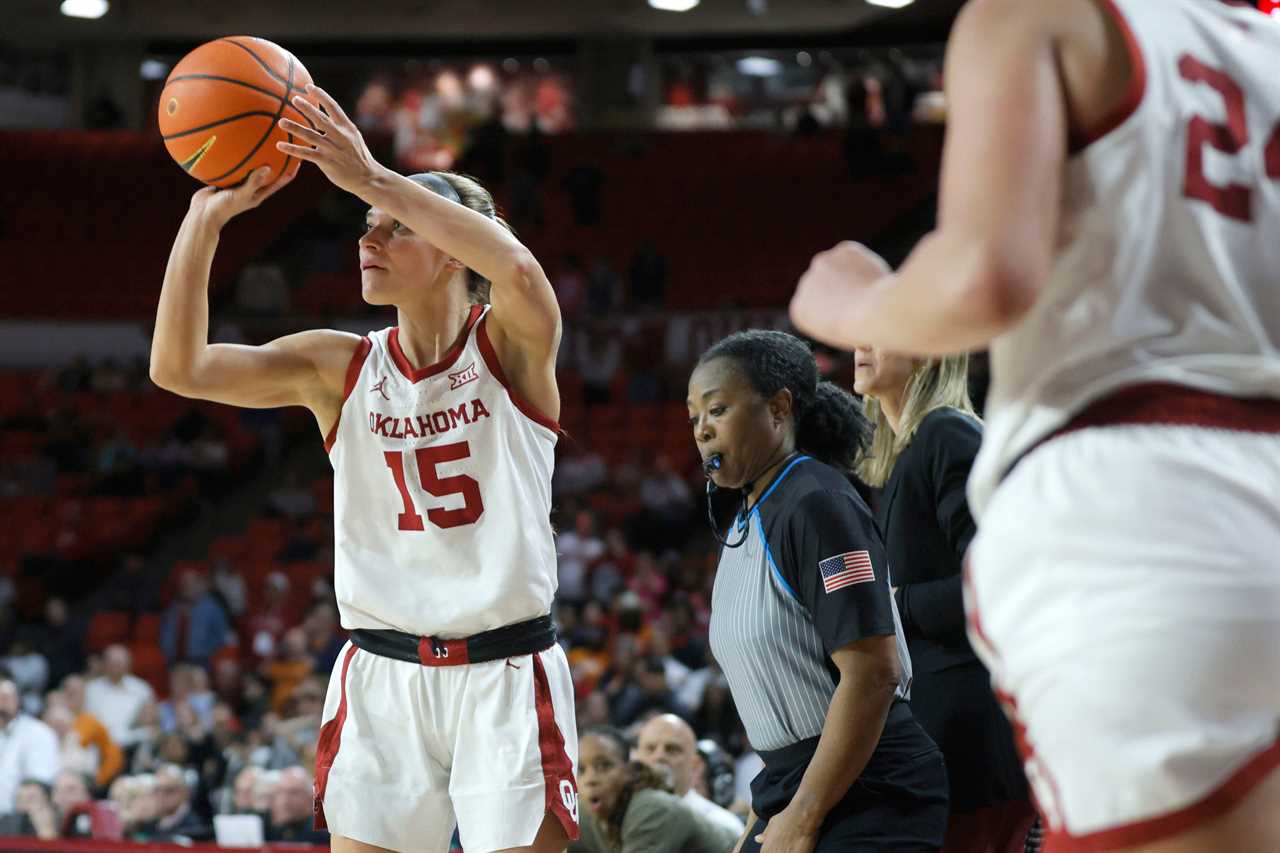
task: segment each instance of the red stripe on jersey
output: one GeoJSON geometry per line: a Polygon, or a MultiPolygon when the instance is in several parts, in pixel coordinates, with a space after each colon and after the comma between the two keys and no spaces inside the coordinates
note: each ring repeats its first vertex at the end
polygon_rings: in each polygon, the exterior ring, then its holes
{"type": "Polygon", "coordinates": [[[329,773],[336,757],[341,743],[341,735],[347,712],[347,691],[346,686],[348,669],[351,661],[357,650],[356,645],[351,645],[343,659],[340,686],[340,702],[334,718],[322,726],[318,736],[315,763],[314,802],[313,807],[315,828],[320,829],[328,829],[323,809],[323,804],[329,773]]]}
{"type": "Polygon", "coordinates": [[[1126,19],[1113,0],[1102,0],[1101,7],[1113,20],[1122,32],[1132,65],[1132,77],[1124,99],[1107,118],[1097,127],[1072,138],[1071,153],[1077,153],[1120,127],[1139,107],[1145,95],[1147,79],[1146,63],[1139,44],[1126,19]]]}
{"type": "Polygon", "coordinates": [[[483,359],[490,372],[503,386],[507,391],[508,395],[518,410],[531,420],[559,434],[561,430],[557,421],[542,412],[522,397],[506,377],[486,329],[488,315],[479,324],[477,332],[477,341],[483,359]]]}
{"type": "Polygon", "coordinates": [[[567,755],[563,735],[556,721],[547,676],[539,652],[531,655],[533,665],[535,704],[539,733],[538,738],[545,788],[546,811],[552,814],[559,820],[569,840],[578,840],[580,833],[578,815],[578,791],[572,763],[567,755]]]}
{"type": "Polygon", "coordinates": [[[351,357],[345,377],[343,397],[339,407],[338,414],[324,442],[325,453],[330,453],[337,439],[337,433],[341,417],[342,408],[354,389],[364,363],[372,347],[369,337],[362,337],[351,357]]]}
{"type": "Polygon", "coordinates": [[[393,361],[400,372],[413,383],[437,374],[452,366],[463,351],[472,330],[483,311],[483,305],[472,305],[463,331],[438,362],[416,370],[403,351],[398,340],[399,327],[393,327],[388,334],[388,349],[393,361]]]}

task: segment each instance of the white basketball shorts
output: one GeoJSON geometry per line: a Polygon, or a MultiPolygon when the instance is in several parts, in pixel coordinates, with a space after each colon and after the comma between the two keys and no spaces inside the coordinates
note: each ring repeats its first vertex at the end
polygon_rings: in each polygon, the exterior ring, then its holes
{"type": "Polygon", "coordinates": [[[480,853],[531,844],[548,813],[560,821],[570,839],[578,838],[576,765],[578,752],[571,677],[566,657],[558,644],[534,655],[456,666],[429,667],[376,655],[347,643],[335,666],[326,700],[316,759],[316,820],[334,834],[393,850],[446,853],[456,823],[466,853],[480,853]]]}
{"type": "Polygon", "coordinates": [[[971,638],[1012,714],[1030,782],[1050,835],[1046,851],[1107,850],[1171,836],[1228,810],[1280,764],[1280,435],[1180,426],[1133,425],[1081,430],[1054,438],[1023,458],[1001,485],[984,514],[966,563],[966,598],[971,638]]]}

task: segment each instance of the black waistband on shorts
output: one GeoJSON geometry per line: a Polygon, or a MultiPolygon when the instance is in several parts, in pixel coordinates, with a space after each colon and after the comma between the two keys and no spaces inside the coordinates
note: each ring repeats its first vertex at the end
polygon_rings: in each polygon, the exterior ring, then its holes
{"type": "Polygon", "coordinates": [[[1066,424],[1037,442],[1021,454],[1005,471],[1005,478],[1024,459],[1034,451],[1055,438],[1084,429],[1113,426],[1154,425],[1196,427],[1244,432],[1280,434],[1280,399],[1232,397],[1195,388],[1167,383],[1143,383],[1122,388],[1094,401],[1073,416],[1066,424]]]}
{"type": "MultiPolygon", "coordinates": [[[[756,750],[765,766],[776,771],[785,772],[793,769],[806,767],[816,751],[820,736],[814,736],[774,750],[756,750]]],[[[907,704],[901,698],[895,698],[890,707],[886,720],[886,728],[898,723],[905,717],[910,717],[907,704]]]]}
{"type": "Polygon", "coordinates": [[[557,642],[556,629],[549,614],[528,621],[517,623],[463,638],[443,639],[432,637],[421,637],[399,631],[378,629],[355,629],[350,632],[350,639],[356,647],[376,655],[432,667],[466,665],[537,653],[549,648],[557,642]]]}

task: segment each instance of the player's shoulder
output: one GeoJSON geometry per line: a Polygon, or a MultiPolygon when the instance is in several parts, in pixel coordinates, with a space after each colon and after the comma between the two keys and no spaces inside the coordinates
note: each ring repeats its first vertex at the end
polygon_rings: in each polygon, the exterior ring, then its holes
{"type": "Polygon", "coordinates": [[[1108,13],[1098,5],[1102,0],[1057,0],[1053,3],[1046,3],[1041,0],[969,0],[958,16],[952,30],[952,40],[985,41],[1007,39],[1014,35],[1031,38],[1043,36],[1049,38],[1073,34],[1082,22],[1103,19],[1108,13]]]}

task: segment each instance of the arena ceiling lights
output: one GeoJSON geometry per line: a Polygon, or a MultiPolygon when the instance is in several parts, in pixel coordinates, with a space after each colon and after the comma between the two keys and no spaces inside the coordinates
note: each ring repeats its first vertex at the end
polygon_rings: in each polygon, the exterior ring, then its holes
{"type": "Polygon", "coordinates": [[[648,0],[648,4],[651,8],[664,11],[681,12],[689,11],[699,5],[700,0],[648,0]]]}
{"type": "Polygon", "coordinates": [[[108,0],[63,0],[60,6],[60,11],[64,16],[71,17],[93,19],[100,18],[108,11],[109,5],[108,0]]]}

